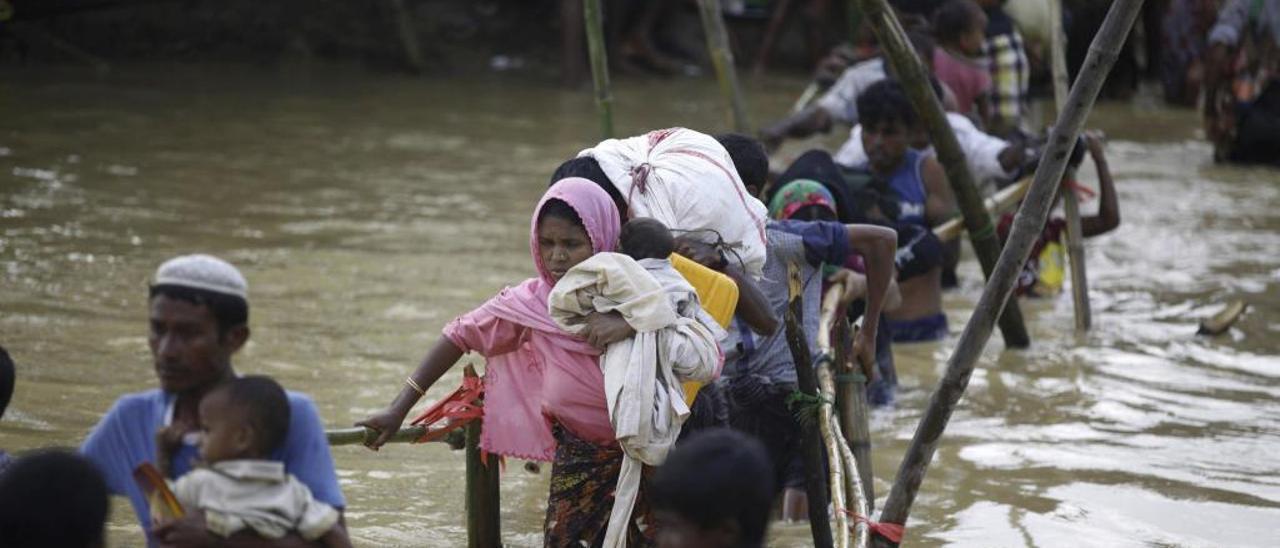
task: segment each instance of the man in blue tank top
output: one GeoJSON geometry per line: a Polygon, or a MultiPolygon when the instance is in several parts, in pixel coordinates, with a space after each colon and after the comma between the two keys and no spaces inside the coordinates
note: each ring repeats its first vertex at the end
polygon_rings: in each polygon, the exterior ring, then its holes
{"type": "MultiPolygon", "coordinates": [[[[916,225],[928,229],[956,215],[956,204],[942,167],[935,159],[911,148],[911,137],[919,128],[919,118],[897,80],[886,79],[871,86],[857,98],[863,128],[862,143],[868,159],[866,168],[873,176],[886,182],[888,187],[896,196],[899,207],[897,222],[916,225]]],[[[895,342],[909,342],[939,340],[947,335],[947,322],[941,306],[941,267],[935,267],[926,274],[900,281],[902,304],[888,315],[888,327],[895,342]]]]}

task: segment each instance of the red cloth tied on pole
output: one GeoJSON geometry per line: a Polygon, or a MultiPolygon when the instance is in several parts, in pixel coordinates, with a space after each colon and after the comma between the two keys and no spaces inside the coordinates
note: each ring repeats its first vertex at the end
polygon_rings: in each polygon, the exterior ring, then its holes
{"type": "Polygon", "coordinates": [[[483,416],[482,400],[484,389],[481,377],[464,377],[461,385],[448,395],[435,403],[412,421],[412,425],[423,425],[428,427],[426,433],[414,442],[422,443],[441,439],[451,431],[483,416]],[[440,428],[430,428],[443,420],[447,422],[440,428]]]}
{"type": "Polygon", "coordinates": [[[846,509],[841,510],[857,522],[866,523],[871,532],[875,533],[896,544],[900,544],[905,532],[905,526],[901,524],[887,523],[877,522],[846,509]]]}

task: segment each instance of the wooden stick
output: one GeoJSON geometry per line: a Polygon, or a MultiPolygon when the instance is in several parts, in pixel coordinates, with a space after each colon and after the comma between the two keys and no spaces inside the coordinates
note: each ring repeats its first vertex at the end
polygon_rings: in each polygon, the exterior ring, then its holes
{"type": "MultiPolygon", "coordinates": [[[[1074,192],[1069,189],[1063,192],[1063,204],[1067,222],[1066,231],[1067,249],[1071,275],[1074,310],[1075,327],[1078,332],[1088,331],[1091,326],[1091,308],[1089,300],[1081,221],[1078,198],[1074,192]]],[[[1068,94],[1068,77],[1065,59],[1066,38],[1062,23],[1061,0],[1049,0],[1049,6],[1051,37],[1051,65],[1053,76],[1055,105],[1060,114],[1068,94]]]]}
{"type": "MultiPolygon", "coordinates": [[[[466,425],[466,512],[468,543],[468,548],[497,548],[501,546],[500,537],[500,523],[498,457],[494,455],[484,456],[479,446],[483,420],[475,420],[466,425]]],[[[464,375],[468,377],[476,377],[476,371],[470,363],[464,370],[464,375]]]]}
{"type": "Polygon", "coordinates": [[[415,72],[422,73],[426,68],[426,64],[415,29],[412,23],[412,19],[402,0],[390,0],[390,5],[396,21],[399,38],[408,66],[415,72]]]}
{"type": "MultiPolygon", "coordinates": [[[[850,508],[849,499],[854,493],[846,494],[845,485],[846,477],[857,478],[856,466],[846,467],[841,446],[842,439],[838,435],[838,426],[833,419],[832,406],[826,403],[819,404],[818,417],[819,427],[826,450],[828,466],[828,484],[831,495],[832,513],[835,519],[835,547],[846,548],[849,544],[849,524],[846,510],[850,508]]],[[[833,402],[835,397],[834,382],[829,360],[821,359],[816,372],[821,398],[833,402]]]]}
{"type": "MultiPolygon", "coordinates": [[[[377,437],[377,432],[371,429],[362,427],[326,430],[325,434],[330,446],[356,445],[370,442],[377,437]]],[[[389,439],[387,443],[411,443],[428,432],[425,426],[409,426],[400,429],[389,439]]]]}
{"type": "Polygon", "coordinates": [[[792,0],[779,0],[774,5],[765,33],[753,64],[752,76],[759,79],[763,74],[777,38],[785,23],[792,6],[792,0]]]}
{"type": "MultiPolygon", "coordinates": [[[[886,0],[860,0],[864,15],[872,26],[890,63],[921,119],[925,123],[963,215],[974,251],[989,281],[1002,247],[990,218],[983,206],[983,200],[976,188],[962,150],[928,78],[925,68],[914,49],[909,45],[905,32],[886,0]]],[[[999,317],[1001,331],[1007,347],[1020,348],[1029,346],[1030,341],[1017,301],[1008,301],[999,317]]]]}
{"type": "MultiPolygon", "coordinates": [[[[857,458],[847,444],[843,443],[845,436],[838,421],[830,420],[831,414],[829,408],[825,414],[831,439],[836,441],[834,450],[837,454],[831,460],[841,464],[843,476],[846,481],[848,498],[845,508],[855,516],[868,517],[870,512],[867,498],[861,495],[865,491],[859,471],[860,467],[857,458]]],[[[818,373],[819,383],[824,395],[835,397],[836,385],[831,363],[825,361],[819,366],[818,373]]],[[[853,525],[854,533],[853,545],[857,548],[864,548],[868,545],[870,530],[865,520],[856,520],[853,525]]],[[[848,515],[842,515],[841,526],[848,528],[848,515]]],[[[838,506],[835,510],[838,514],[844,514],[838,506]]]]}
{"type": "MultiPolygon", "coordinates": [[[[846,317],[837,318],[839,300],[844,290],[844,284],[833,284],[823,296],[817,341],[819,348],[833,357],[833,391],[839,430],[847,450],[850,446],[857,475],[857,491],[847,493],[850,498],[849,507],[856,508],[858,495],[863,499],[861,505],[870,509],[873,505],[874,497],[870,450],[871,445],[868,407],[866,403],[866,389],[867,381],[860,368],[850,367],[848,352],[851,344],[850,325],[846,317]],[[844,382],[834,382],[839,375],[850,376],[854,379],[844,382]],[[831,341],[833,333],[837,339],[831,341]]],[[[866,509],[858,515],[867,516],[866,509]]],[[[853,475],[851,471],[847,470],[848,475],[853,475]]]]}
{"type": "MultiPolygon", "coordinates": [[[[993,216],[1001,214],[1016,207],[1025,195],[1030,186],[1031,178],[1027,178],[1001,190],[984,201],[984,208],[993,216]]],[[[944,242],[957,238],[964,230],[963,218],[954,218],[934,227],[933,232],[938,238],[944,242]]]]}
{"type": "Polygon", "coordinates": [[[602,138],[607,139],[612,138],[614,134],[613,113],[613,98],[611,93],[603,28],[603,18],[599,0],[584,0],[584,16],[590,63],[594,86],[597,109],[599,115],[602,138]]]}
{"type": "MultiPolygon", "coordinates": [[[[996,315],[1010,296],[1017,277],[1045,223],[1072,147],[1110,69],[1113,65],[1142,5],[1142,0],[1118,0],[1111,5],[1106,19],[1094,39],[1082,69],[1059,120],[1051,132],[1047,148],[1028,194],[1014,221],[1011,233],[993,273],[948,362],[946,370],[914,435],[880,518],[881,523],[904,524],[945,427],[971,376],[974,364],[991,334],[996,315]]],[[[877,544],[888,544],[878,536],[877,544]]]]}
{"type": "Polygon", "coordinates": [[[869,421],[869,407],[867,403],[867,379],[860,370],[851,366],[849,354],[851,344],[852,332],[851,325],[846,317],[837,321],[835,334],[838,342],[834,350],[836,377],[836,400],[839,426],[855,458],[861,489],[869,512],[874,510],[874,478],[871,457],[871,435],[869,421]]]}
{"type": "MultiPolygon", "coordinates": [[[[829,548],[833,546],[832,533],[827,510],[829,500],[823,474],[823,449],[819,429],[810,425],[802,430],[802,457],[804,462],[809,520],[814,546],[818,548],[829,548]]],[[[787,339],[797,374],[797,386],[801,393],[818,396],[818,383],[807,341],[801,321],[803,317],[802,286],[797,265],[793,263],[789,265],[789,305],[784,317],[787,339]]]]}
{"type": "Polygon", "coordinates": [[[736,69],[725,26],[719,0],[698,0],[701,18],[710,54],[720,86],[721,92],[728,106],[732,126],[737,133],[751,134],[751,125],[749,121],[744,97],[736,75],[736,69]]]}

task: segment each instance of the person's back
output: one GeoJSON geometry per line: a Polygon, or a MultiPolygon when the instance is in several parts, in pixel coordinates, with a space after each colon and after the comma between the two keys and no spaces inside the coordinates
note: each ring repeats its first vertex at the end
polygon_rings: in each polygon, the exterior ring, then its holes
{"type": "Polygon", "coordinates": [[[108,516],[109,502],[106,484],[93,463],[75,454],[58,451],[47,451],[18,458],[0,477],[0,546],[7,548],[91,548],[105,545],[105,522],[108,516]]]}

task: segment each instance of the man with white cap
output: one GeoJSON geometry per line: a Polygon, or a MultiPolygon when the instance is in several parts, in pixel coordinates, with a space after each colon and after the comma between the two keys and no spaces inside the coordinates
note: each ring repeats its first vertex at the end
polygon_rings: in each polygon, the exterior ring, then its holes
{"type": "MultiPolygon", "coordinates": [[[[248,314],[248,285],[241,273],[228,262],[206,254],[175,257],[160,266],[149,288],[150,332],[148,339],[160,388],[122,396],[83,443],[80,451],[100,468],[112,493],[128,496],[151,545],[200,546],[262,545],[265,540],[254,535],[220,538],[207,531],[199,511],[182,519],[152,528],[148,501],[133,479],[132,473],[139,464],[157,460],[157,431],[170,433],[173,455],[169,467],[170,478],[177,478],[193,468],[198,457],[200,425],[198,413],[200,399],[215,386],[236,376],[230,359],[249,339],[248,314]]],[[[286,442],[271,456],[284,463],[287,472],[294,475],[311,490],[315,498],[340,510],[345,507],[321,421],[312,401],[305,395],[289,391],[290,421],[286,442]]],[[[311,545],[295,535],[268,543],[273,546],[311,545]]]]}

